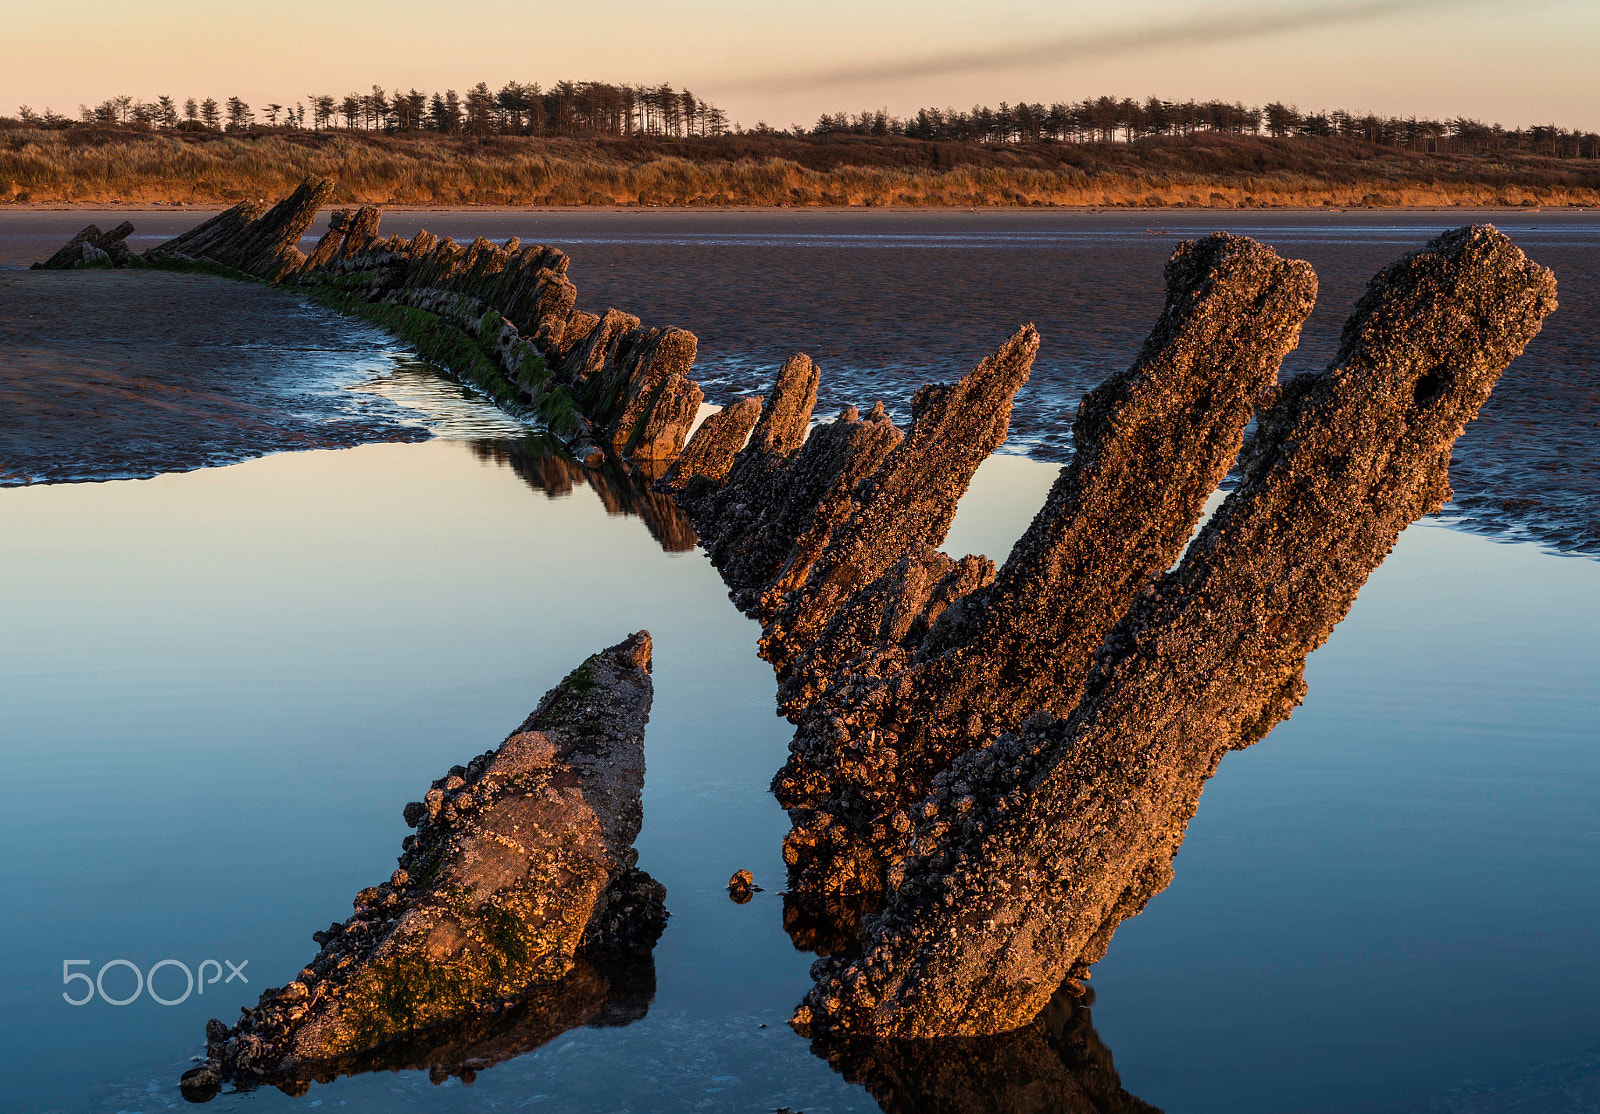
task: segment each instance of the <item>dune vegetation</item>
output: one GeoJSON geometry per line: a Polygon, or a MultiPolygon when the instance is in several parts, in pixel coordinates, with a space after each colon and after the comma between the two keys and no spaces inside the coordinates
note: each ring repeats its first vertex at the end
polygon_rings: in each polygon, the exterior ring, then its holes
{"type": "Polygon", "coordinates": [[[0,205],[213,205],[286,194],[308,174],[338,179],[336,200],[396,206],[758,206],[1403,207],[1600,206],[1600,158],[1558,158],[1516,151],[1465,153],[1422,152],[1345,137],[1237,135],[1211,132],[1147,137],[1136,142],[1065,142],[1049,139],[1002,143],[845,134],[798,137],[779,132],[683,137],[458,136],[349,130],[256,129],[244,132],[138,131],[121,128],[0,128],[0,205]]]}

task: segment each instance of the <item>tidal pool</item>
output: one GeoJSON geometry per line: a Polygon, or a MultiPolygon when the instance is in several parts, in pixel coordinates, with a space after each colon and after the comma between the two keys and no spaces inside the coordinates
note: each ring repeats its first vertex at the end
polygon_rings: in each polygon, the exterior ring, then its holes
{"type": "MultiPolygon", "coordinates": [[[[703,555],[662,547],[662,524],[615,513],[583,482],[567,493],[537,468],[539,445],[468,426],[463,438],[289,454],[149,480],[0,490],[0,739],[11,785],[3,813],[0,1103],[6,1110],[154,1110],[183,1106],[175,1081],[201,1047],[206,1017],[230,1018],[268,985],[282,985],[316,950],[309,933],[347,915],[354,892],[388,874],[406,829],[399,813],[446,767],[496,743],[586,654],[643,627],[657,639],[639,864],[666,884],[672,920],[654,955],[655,996],[642,1020],[573,1031],[464,1085],[411,1072],[348,1077],[295,1100],[273,1090],[219,1096],[213,1109],[442,1109],[872,1111],[879,1101],[816,1057],[784,1024],[807,985],[809,959],[783,931],[779,846],[786,819],[765,790],[790,734],[773,712],[772,673],[754,654],[757,627],[734,611],[703,555]],[[126,961],[144,971],[164,959],[244,962],[249,984],[218,982],[176,1006],[64,1002],[63,960],[126,961]],[[728,901],[725,881],[745,867],[767,888],[746,906],[728,901]]],[[[1493,1087],[1527,1098],[1593,1074],[1600,1033],[1600,654],[1600,564],[1424,523],[1408,531],[1328,645],[1310,658],[1307,703],[1261,744],[1228,758],[1208,788],[1169,889],[1123,929],[1094,976],[1093,1022],[1127,1092],[1166,1110],[1496,1109],[1493,1087]]],[[[1055,466],[1001,455],[981,469],[945,548],[1002,557],[1041,501],[1055,466]]],[[[106,997],[127,997],[135,976],[121,966],[105,974],[106,997]]],[[[185,988],[172,966],[158,977],[163,998],[185,988]]]]}
{"type": "MultiPolygon", "coordinates": [[[[1003,557],[1045,496],[1080,392],[1129,361],[1158,309],[1160,265],[1178,238],[1226,226],[1313,261],[1324,284],[1292,372],[1325,360],[1359,286],[1380,265],[1467,219],[1493,219],[1560,279],[1562,306],[1457,448],[1455,525],[1537,540],[1508,543],[1429,520],[1409,530],[1307,671],[1307,702],[1262,743],[1228,758],[1208,786],[1167,890],[1124,926],[1093,978],[1093,1009],[1022,1044],[931,1046],[905,1060],[918,1070],[839,1073],[784,1024],[810,981],[782,920],[781,811],[766,791],[791,732],[773,713],[773,676],[681,518],[616,475],[575,473],[512,420],[372,340],[316,385],[376,419],[412,423],[435,440],[279,455],[147,480],[0,488],[0,751],[10,775],[0,822],[0,1110],[105,1112],[181,1108],[176,1079],[202,1049],[204,1026],[294,976],[359,889],[387,876],[406,832],[400,810],[446,768],[495,744],[582,657],[643,627],[657,640],[639,864],[665,883],[673,919],[656,951],[649,1009],[569,1032],[462,1085],[411,1071],[345,1078],[294,1100],[274,1090],[219,1096],[212,1109],[860,1111],[1159,1108],[1171,1111],[1579,1111],[1600,1086],[1600,564],[1550,549],[1597,553],[1594,324],[1600,293],[1593,214],[507,213],[390,213],[384,228],[555,242],[569,248],[582,307],[611,305],[701,334],[700,372],[714,402],[765,384],[785,354],[803,347],[822,361],[824,403],[903,404],[925,378],[954,379],[1021,320],[1038,321],[1046,346],[1017,408],[1011,445],[978,472],[945,549],[1003,557]],[[219,972],[181,1004],[89,1002],[62,971],[100,973],[113,1001],[165,959],[219,972]],[[728,901],[725,880],[746,867],[766,889],[745,906],[728,901]],[[1035,1107],[1000,1106],[1001,1080],[1027,1077],[1035,1107]]],[[[0,265],[26,262],[98,214],[8,214],[0,222],[0,265]]],[[[132,214],[148,246],[201,218],[132,214]]],[[[176,999],[186,984],[169,964],[154,989],[176,999]]]]}

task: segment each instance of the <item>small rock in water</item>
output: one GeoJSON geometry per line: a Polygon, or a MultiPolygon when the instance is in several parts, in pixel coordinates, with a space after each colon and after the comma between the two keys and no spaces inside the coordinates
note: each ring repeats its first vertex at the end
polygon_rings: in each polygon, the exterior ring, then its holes
{"type": "Polygon", "coordinates": [[[730,877],[728,884],[729,897],[737,904],[745,904],[749,902],[755,892],[760,892],[762,888],[754,884],[753,875],[748,869],[742,869],[730,877]]]}
{"type": "Polygon", "coordinates": [[[184,1099],[192,1103],[207,1103],[220,1092],[221,1085],[220,1073],[215,1063],[209,1062],[182,1074],[179,1084],[184,1099]]]}

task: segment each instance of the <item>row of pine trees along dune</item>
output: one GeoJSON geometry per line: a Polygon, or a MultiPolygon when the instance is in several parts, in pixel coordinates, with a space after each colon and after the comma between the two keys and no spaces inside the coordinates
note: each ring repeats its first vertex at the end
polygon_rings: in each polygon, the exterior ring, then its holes
{"type": "Polygon", "coordinates": [[[461,96],[454,89],[426,94],[415,89],[390,93],[374,84],[367,93],[314,94],[291,105],[270,102],[258,112],[239,97],[177,100],[164,94],[151,103],[125,94],[93,106],[81,105],[76,119],[22,105],[17,122],[26,126],[60,129],[83,126],[202,132],[249,132],[257,129],[326,130],[336,129],[471,136],[509,135],[712,136],[730,131],[725,112],[684,88],[562,81],[545,90],[538,84],[507,83],[494,93],[482,81],[461,96]]]}
{"type": "Polygon", "coordinates": [[[821,115],[815,124],[775,128],[764,122],[744,130],[713,103],[674,87],[563,81],[546,88],[512,81],[493,91],[482,81],[465,92],[388,91],[375,84],[366,93],[315,94],[292,103],[268,103],[258,110],[238,97],[177,100],[164,94],[151,103],[125,94],[80,109],[76,118],[22,106],[15,120],[0,119],[0,126],[65,130],[76,127],[212,133],[337,130],[475,137],[504,136],[603,137],[713,137],[733,133],[816,139],[847,135],[1007,144],[1048,142],[1133,143],[1152,138],[1201,134],[1354,139],[1381,146],[1428,153],[1522,153],[1558,158],[1600,159],[1600,133],[1548,124],[1509,128],[1461,116],[1439,120],[1340,110],[1307,112],[1279,101],[1256,107],[1218,101],[1170,101],[1102,96],[1074,102],[1001,104],[967,110],[924,108],[904,118],[882,110],[821,115]]]}

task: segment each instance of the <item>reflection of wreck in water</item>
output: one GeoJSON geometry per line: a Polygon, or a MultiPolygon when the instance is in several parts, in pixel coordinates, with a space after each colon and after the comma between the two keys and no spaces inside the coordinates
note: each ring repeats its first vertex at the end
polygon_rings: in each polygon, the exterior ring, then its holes
{"type": "Polygon", "coordinates": [[[803,356],[785,365],[768,405],[797,448],[755,431],[746,449],[708,453],[697,441],[732,441],[710,418],[682,454],[705,472],[673,479],[736,603],[763,623],[761,651],[778,672],[780,708],[799,728],[773,788],[794,824],[785,846],[793,898],[787,917],[803,942],[830,952],[795,1023],[811,1033],[910,1038],[993,1035],[1026,1026],[1067,979],[1103,957],[1118,924],[1164,888],[1203,787],[1225,754],[1260,740],[1301,701],[1305,657],[1328,637],[1405,527],[1447,500],[1450,447],[1555,305],[1555,280],[1491,227],[1451,231],[1377,274],[1347,323],[1338,356],[1325,371],[1276,381],[1316,295],[1312,269],[1246,239],[1218,234],[1180,246],[1167,266],[1167,304],[1134,365],[1085,396],[1074,425],[1075,455],[1003,567],[977,555],[955,560],[938,550],[977,466],[1005,440],[1013,396],[1026,381],[1040,339],[1028,326],[959,383],[921,388],[904,435],[878,406],[864,418],[852,407],[799,442],[816,397],[816,374],[803,356]],[[1242,480],[1191,543],[1204,503],[1237,458],[1242,480]]]}
{"type": "Polygon", "coordinates": [[[1126,1092],[1109,1051],[1095,1031],[1087,1003],[1092,997],[1077,998],[1063,991],[1055,996],[1032,1022],[1016,1030],[994,1036],[927,1040],[815,1040],[811,1049],[850,1082],[864,1085],[886,1114],[1160,1114],[1160,1110],[1126,1092]]]}
{"type": "Polygon", "coordinates": [[[531,990],[511,1004],[458,1022],[439,1026],[390,1042],[375,1051],[319,1064],[303,1077],[278,1081],[277,1085],[291,1095],[305,1095],[311,1082],[327,1084],[341,1076],[382,1071],[427,1071],[432,1082],[439,1085],[454,1076],[470,1086],[479,1072],[538,1049],[575,1028],[619,1028],[645,1018],[655,994],[655,974],[652,954],[618,955],[594,961],[580,957],[560,983],[531,990]]]}
{"type": "MultiPolygon", "coordinates": [[[[1093,989],[1075,979],[1066,981],[1032,1022],[1011,1031],[991,1036],[905,1039],[822,1032],[811,1042],[811,1050],[849,1082],[864,1085],[886,1114],[1050,1114],[1159,1114],[1158,1110],[1125,1091],[1109,1050],[1093,1027],[1090,1008],[1096,998],[1093,989]]],[[[783,895],[784,927],[797,949],[843,960],[860,955],[859,919],[873,907],[859,895],[824,898],[783,895]]]]}
{"type": "Polygon", "coordinates": [[[823,957],[852,955],[859,951],[858,931],[862,917],[876,910],[882,901],[876,892],[858,892],[819,894],[812,892],[784,892],[783,897],[783,922],[786,933],[797,950],[810,952],[823,957]]]}
{"type": "Polygon", "coordinates": [[[665,551],[672,553],[692,551],[699,540],[691,521],[670,496],[652,489],[647,478],[610,457],[596,467],[574,461],[558,440],[545,434],[531,433],[518,439],[473,440],[472,449],[477,459],[511,468],[531,487],[554,499],[570,495],[581,483],[592,489],[611,516],[638,516],[665,551]]]}

